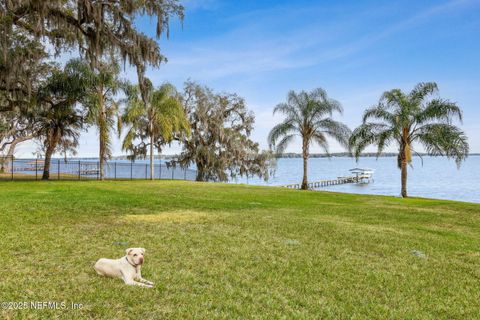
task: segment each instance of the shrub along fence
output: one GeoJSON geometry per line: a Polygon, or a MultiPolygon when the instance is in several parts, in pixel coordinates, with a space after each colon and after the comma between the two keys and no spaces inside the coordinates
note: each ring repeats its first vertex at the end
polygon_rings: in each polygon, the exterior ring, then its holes
{"type": "MultiPolygon", "coordinates": [[[[72,159],[67,160],[55,158],[51,160],[50,169],[50,180],[96,180],[100,179],[100,165],[99,161],[92,160],[72,159]]],[[[44,159],[17,159],[10,157],[0,157],[0,180],[41,180],[44,168],[44,159]]],[[[114,161],[107,161],[104,168],[104,178],[110,180],[150,179],[150,164],[144,162],[124,160],[116,160],[114,161]]],[[[154,179],[189,180],[195,180],[196,176],[196,170],[184,168],[168,166],[166,164],[155,163],[154,175],[154,179]]]]}

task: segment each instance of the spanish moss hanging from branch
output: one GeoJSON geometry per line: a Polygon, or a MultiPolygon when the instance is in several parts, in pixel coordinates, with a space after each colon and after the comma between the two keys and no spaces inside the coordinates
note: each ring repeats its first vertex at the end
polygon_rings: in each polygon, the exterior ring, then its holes
{"type": "MultiPolygon", "coordinates": [[[[55,54],[76,49],[95,67],[101,57],[107,54],[118,54],[124,61],[137,68],[140,87],[144,82],[144,73],[147,66],[157,67],[167,59],[162,55],[156,40],[136,30],[135,21],[138,17],[146,16],[156,18],[156,39],[165,33],[168,38],[170,20],[173,16],[183,20],[183,6],[176,0],[76,0],[51,0],[47,1],[27,0],[0,0],[0,36],[1,48],[0,56],[3,61],[7,61],[9,44],[12,34],[17,31],[34,38],[39,42],[46,40],[53,47],[55,54]]],[[[1,81],[9,78],[18,70],[2,69],[0,73],[1,81]]],[[[17,64],[15,68],[22,68],[23,64],[17,64]]],[[[143,99],[147,98],[142,93],[143,99]]]]}

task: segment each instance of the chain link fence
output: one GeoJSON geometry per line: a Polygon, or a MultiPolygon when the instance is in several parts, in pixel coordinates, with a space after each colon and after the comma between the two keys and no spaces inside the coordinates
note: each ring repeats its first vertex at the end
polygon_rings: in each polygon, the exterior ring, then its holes
{"type": "MultiPolygon", "coordinates": [[[[50,180],[96,180],[100,179],[100,161],[75,159],[52,159],[50,164],[49,177],[50,180]]],[[[0,157],[0,180],[41,180],[43,175],[44,167],[45,163],[44,159],[16,159],[12,157],[0,157]]],[[[109,180],[150,179],[150,164],[143,162],[137,162],[125,160],[117,160],[113,161],[107,161],[104,166],[104,178],[109,180]]],[[[187,180],[196,180],[196,170],[186,168],[167,166],[166,164],[154,163],[154,179],[187,180]]]]}

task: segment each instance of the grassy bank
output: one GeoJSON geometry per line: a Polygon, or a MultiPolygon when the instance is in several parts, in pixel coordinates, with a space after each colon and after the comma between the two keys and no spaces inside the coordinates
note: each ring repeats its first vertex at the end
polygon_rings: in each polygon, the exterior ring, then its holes
{"type": "Polygon", "coordinates": [[[432,200],[408,199],[288,190],[284,189],[170,181],[152,182],[141,181],[115,182],[58,182],[0,182],[0,230],[1,260],[0,301],[66,301],[67,310],[0,310],[0,318],[59,318],[152,319],[273,318],[440,319],[463,319],[480,317],[480,205],[432,200]],[[127,287],[120,280],[101,278],[91,268],[99,257],[121,257],[128,246],[141,246],[147,249],[144,277],[157,283],[154,289],[127,287]],[[74,311],[70,306],[71,302],[83,304],[83,308],[74,311]]]}

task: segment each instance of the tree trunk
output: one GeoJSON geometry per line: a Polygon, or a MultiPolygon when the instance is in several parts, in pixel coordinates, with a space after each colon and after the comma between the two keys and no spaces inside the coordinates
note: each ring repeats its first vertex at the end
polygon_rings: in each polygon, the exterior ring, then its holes
{"type": "Polygon", "coordinates": [[[1,163],[0,173],[8,172],[12,169],[11,167],[10,162],[13,161],[13,156],[17,145],[22,142],[27,141],[33,138],[33,135],[28,135],[26,136],[17,138],[11,142],[4,162],[1,163]]]}
{"type": "Polygon", "coordinates": [[[12,171],[13,169],[13,157],[16,146],[19,142],[16,140],[14,140],[10,145],[9,149],[7,153],[5,163],[2,163],[2,167],[0,169],[0,173],[7,173],[12,171]]]}
{"type": "Polygon", "coordinates": [[[308,169],[307,171],[308,163],[308,159],[309,155],[308,144],[306,140],[304,138],[302,150],[303,162],[303,178],[301,188],[303,190],[307,190],[308,188],[308,169]]]}
{"type": "Polygon", "coordinates": [[[6,173],[11,172],[12,169],[14,169],[10,167],[13,166],[13,157],[7,157],[9,156],[1,157],[0,155],[0,173],[6,173]]]}
{"type": "Polygon", "coordinates": [[[405,157],[406,156],[404,156],[401,161],[401,196],[404,198],[408,197],[407,196],[407,161],[405,157]]]}
{"type": "Polygon", "coordinates": [[[54,149],[53,142],[50,142],[47,147],[45,155],[44,168],[42,178],[42,180],[48,180],[50,175],[50,168],[51,158],[53,154],[54,149]]]}
{"type": "Polygon", "coordinates": [[[401,164],[400,163],[401,175],[401,195],[403,198],[407,198],[407,168],[408,162],[412,160],[408,158],[411,157],[411,156],[409,147],[410,149],[409,133],[408,128],[403,128],[402,142],[400,154],[401,164]],[[407,153],[407,149],[408,147],[408,151],[407,153]]]}
{"type": "Polygon", "coordinates": [[[59,132],[54,132],[53,134],[48,137],[47,146],[45,154],[44,168],[42,178],[42,180],[48,180],[50,175],[50,169],[51,159],[52,157],[59,140],[60,140],[59,132]]]}
{"type": "Polygon", "coordinates": [[[152,133],[150,136],[150,180],[154,180],[154,136],[152,133]]]}
{"type": "Polygon", "coordinates": [[[100,151],[99,158],[100,156],[99,167],[99,178],[102,182],[104,179],[104,161],[105,157],[104,153],[103,144],[102,138],[100,138],[100,151]]]}
{"type": "Polygon", "coordinates": [[[204,181],[204,176],[203,167],[197,165],[197,171],[196,180],[197,182],[201,182],[204,181]]]}
{"type": "Polygon", "coordinates": [[[106,116],[102,90],[98,91],[99,101],[100,106],[99,111],[99,149],[99,170],[100,180],[104,180],[105,171],[104,171],[106,156],[106,139],[105,134],[108,134],[107,129],[108,131],[106,120],[106,116]]]}
{"type": "Polygon", "coordinates": [[[9,163],[8,160],[8,158],[4,157],[0,157],[0,174],[5,173],[6,173],[7,164],[9,163]]]}

